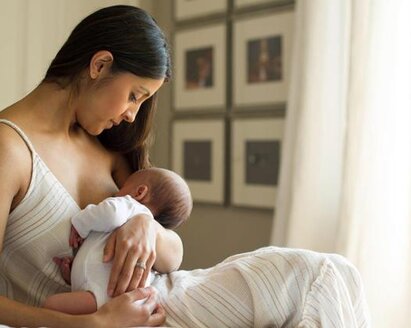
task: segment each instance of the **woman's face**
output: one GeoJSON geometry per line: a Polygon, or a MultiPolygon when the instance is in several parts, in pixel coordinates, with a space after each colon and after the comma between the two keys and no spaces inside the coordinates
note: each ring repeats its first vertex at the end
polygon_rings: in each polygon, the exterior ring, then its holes
{"type": "Polygon", "coordinates": [[[97,87],[85,92],[81,98],[79,108],[76,113],[76,118],[79,125],[91,135],[98,135],[106,129],[110,129],[114,125],[118,125],[124,120],[128,122],[133,122],[137,114],[142,103],[153,95],[162,86],[164,79],[158,80],[139,77],[130,73],[121,73],[103,82],[97,87]]]}

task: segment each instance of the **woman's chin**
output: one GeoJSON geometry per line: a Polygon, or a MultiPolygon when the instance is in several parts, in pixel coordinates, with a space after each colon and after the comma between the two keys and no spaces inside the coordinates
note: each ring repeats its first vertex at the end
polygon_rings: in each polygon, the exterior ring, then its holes
{"type": "Polygon", "coordinates": [[[108,130],[112,128],[114,124],[110,123],[105,126],[106,127],[101,126],[97,127],[99,126],[85,128],[85,129],[89,135],[96,136],[100,134],[105,130],[108,130]]]}
{"type": "Polygon", "coordinates": [[[96,136],[100,135],[105,129],[106,128],[87,128],[89,129],[85,129],[89,135],[96,136]]]}

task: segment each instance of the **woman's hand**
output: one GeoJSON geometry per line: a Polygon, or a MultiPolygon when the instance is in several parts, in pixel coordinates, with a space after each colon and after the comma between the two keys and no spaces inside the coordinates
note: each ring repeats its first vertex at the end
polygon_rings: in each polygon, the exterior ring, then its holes
{"type": "Polygon", "coordinates": [[[156,226],[153,218],[149,215],[141,214],[132,219],[112,233],[105,247],[103,261],[108,262],[114,259],[108,286],[108,294],[113,297],[120,295],[127,291],[131,291],[139,287],[144,287],[148,275],[156,259],[156,226]]]}
{"type": "Polygon", "coordinates": [[[163,324],[166,318],[164,309],[157,303],[157,293],[155,289],[150,287],[131,291],[113,299],[104,305],[93,315],[95,319],[95,327],[121,327],[144,326],[158,326],[163,324]],[[146,299],[142,304],[135,301],[146,299]]]}

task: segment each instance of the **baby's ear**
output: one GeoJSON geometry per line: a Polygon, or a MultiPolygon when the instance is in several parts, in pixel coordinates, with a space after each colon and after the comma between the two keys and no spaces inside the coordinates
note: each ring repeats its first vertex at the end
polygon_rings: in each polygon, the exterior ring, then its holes
{"type": "Polygon", "coordinates": [[[144,184],[140,184],[142,185],[138,185],[135,191],[135,195],[133,195],[135,199],[141,202],[147,195],[148,193],[148,186],[144,184]]]}

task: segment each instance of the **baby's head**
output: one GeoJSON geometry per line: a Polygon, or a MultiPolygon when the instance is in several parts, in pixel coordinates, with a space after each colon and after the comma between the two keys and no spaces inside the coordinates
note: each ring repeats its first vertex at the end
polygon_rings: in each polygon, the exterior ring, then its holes
{"type": "Polygon", "coordinates": [[[147,207],[152,213],[155,219],[165,228],[174,229],[187,220],[191,213],[192,207],[192,197],[189,189],[184,179],[174,172],[166,169],[158,168],[147,168],[149,169],[140,170],[130,175],[122,187],[116,195],[119,196],[129,195],[147,207]]]}

